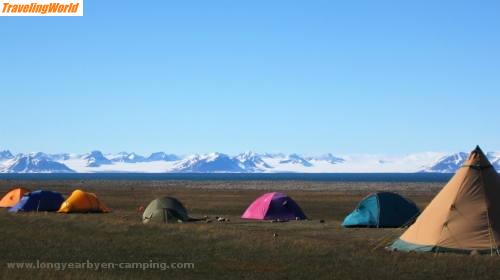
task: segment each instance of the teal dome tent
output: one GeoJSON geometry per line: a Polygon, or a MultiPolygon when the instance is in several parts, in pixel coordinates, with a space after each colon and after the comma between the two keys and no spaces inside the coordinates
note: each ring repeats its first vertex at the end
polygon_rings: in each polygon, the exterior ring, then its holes
{"type": "Polygon", "coordinates": [[[390,192],[378,192],[369,195],[360,202],[354,211],[349,214],[344,220],[342,224],[343,227],[399,227],[407,225],[413,221],[419,215],[420,211],[416,204],[398,194],[390,192]]]}

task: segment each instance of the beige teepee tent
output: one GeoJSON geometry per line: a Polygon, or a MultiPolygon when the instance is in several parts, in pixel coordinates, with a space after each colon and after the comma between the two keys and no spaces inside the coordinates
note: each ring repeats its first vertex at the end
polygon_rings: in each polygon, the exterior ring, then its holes
{"type": "Polygon", "coordinates": [[[397,240],[391,246],[391,250],[440,252],[449,251],[466,253],[473,251],[499,254],[500,236],[500,178],[497,173],[480,148],[478,147],[470,154],[468,159],[447,184],[434,198],[412,226],[397,240]]]}

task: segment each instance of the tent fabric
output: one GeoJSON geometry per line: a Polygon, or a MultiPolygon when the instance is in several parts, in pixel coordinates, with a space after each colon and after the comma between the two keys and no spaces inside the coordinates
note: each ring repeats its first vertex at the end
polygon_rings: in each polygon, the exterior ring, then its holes
{"type": "Polygon", "coordinates": [[[272,192],[264,194],[256,199],[246,210],[243,214],[241,218],[245,219],[266,220],[277,220],[275,219],[285,220],[308,219],[300,207],[293,199],[282,193],[276,192],[272,192]]]}
{"type": "Polygon", "coordinates": [[[348,215],[343,221],[342,226],[347,227],[353,227],[357,226],[360,227],[379,226],[379,210],[378,199],[376,195],[370,195],[359,203],[355,210],[348,215]]]}
{"type": "Polygon", "coordinates": [[[62,204],[58,211],[60,213],[105,213],[112,211],[102,203],[97,197],[94,193],[85,192],[81,190],[75,190],[62,204]]]}
{"type": "Polygon", "coordinates": [[[430,203],[411,227],[404,232],[402,236],[391,245],[389,249],[404,251],[429,251],[433,252],[452,251],[468,252],[473,251],[481,252],[497,250],[500,243],[500,178],[480,148],[478,146],[469,156],[465,163],[430,203]]]}
{"type": "Polygon", "coordinates": [[[144,223],[154,222],[159,223],[163,223],[182,222],[190,220],[188,213],[186,209],[180,201],[175,198],[171,197],[162,197],[154,200],[148,205],[144,211],[142,219],[144,223]]]}
{"type": "Polygon", "coordinates": [[[420,211],[414,202],[411,201],[398,194],[390,192],[378,192],[369,195],[360,202],[354,211],[349,214],[343,221],[342,226],[347,227],[398,227],[405,226],[418,216],[420,211]]]}
{"type": "Polygon", "coordinates": [[[9,209],[9,212],[17,212],[40,211],[57,211],[61,205],[64,201],[64,197],[60,193],[51,191],[38,190],[33,192],[26,193],[16,205],[9,209]]]}
{"type": "Polygon", "coordinates": [[[12,189],[5,194],[0,201],[0,208],[8,208],[12,207],[18,203],[25,193],[28,193],[29,191],[28,189],[20,187],[12,189]]]}

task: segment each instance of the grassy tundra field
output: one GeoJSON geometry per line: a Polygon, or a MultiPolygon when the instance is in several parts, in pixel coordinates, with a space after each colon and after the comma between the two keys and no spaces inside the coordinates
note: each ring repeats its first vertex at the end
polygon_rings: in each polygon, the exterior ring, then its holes
{"type": "Polygon", "coordinates": [[[387,252],[383,248],[402,233],[403,229],[341,229],[340,224],[344,216],[354,208],[359,200],[372,191],[383,190],[395,190],[414,200],[423,209],[443,184],[431,183],[324,183],[318,182],[278,181],[55,181],[23,182],[2,180],[0,184],[1,193],[18,184],[33,189],[39,188],[55,190],[67,195],[77,187],[94,192],[114,211],[108,214],[66,214],[44,213],[11,214],[0,210],[0,236],[2,241],[0,259],[0,274],[3,279],[135,279],[139,278],[164,279],[500,279],[500,258],[488,256],[469,256],[449,254],[427,254],[387,252]],[[279,223],[242,221],[239,217],[245,209],[258,195],[267,190],[283,190],[298,202],[309,217],[310,221],[279,223]],[[137,208],[148,204],[154,198],[167,195],[176,197],[182,201],[193,217],[218,216],[229,218],[229,222],[203,222],[157,225],[142,225],[137,208]],[[195,268],[175,269],[72,269],[7,269],[7,263],[18,262],[87,262],[98,263],[193,263],[195,268]]]}

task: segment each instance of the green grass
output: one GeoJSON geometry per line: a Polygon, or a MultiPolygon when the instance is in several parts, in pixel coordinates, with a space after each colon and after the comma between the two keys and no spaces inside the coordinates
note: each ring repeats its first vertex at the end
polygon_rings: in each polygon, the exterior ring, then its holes
{"type": "MultiPolygon", "coordinates": [[[[373,184],[367,189],[364,184],[336,184],[293,182],[91,182],[22,182],[27,187],[41,186],[60,191],[66,195],[76,186],[94,192],[114,210],[111,214],[73,214],[37,213],[15,214],[0,211],[1,238],[0,273],[3,279],[135,279],[139,278],[168,279],[497,279],[500,274],[500,258],[487,256],[469,256],[449,254],[425,254],[388,252],[376,245],[385,245],[403,232],[399,229],[342,229],[339,222],[371,190],[398,187],[390,184],[373,184]],[[285,189],[300,205],[311,221],[280,223],[242,221],[239,217],[249,203],[264,191],[258,189],[285,189]],[[153,198],[164,195],[175,196],[183,202],[193,216],[212,216],[221,215],[231,219],[229,223],[203,222],[161,225],[142,225],[137,207],[147,205],[153,198]],[[195,264],[194,269],[146,270],[104,269],[96,271],[78,269],[59,271],[44,269],[37,270],[7,269],[6,262],[37,262],[45,262],[150,262],[186,262],[195,264]],[[299,185],[306,190],[291,190],[299,185]],[[318,223],[323,218],[327,223],[318,223]],[[347,192],[346,186],[354,190],[347,192]]],[[[438,187],[434,185],[416,184],[407,187],[405,193],[423,207],[431,200],[438,187]]],[[[2,193],[17,182],[0,181],[0,189],[2,193]]]]}

